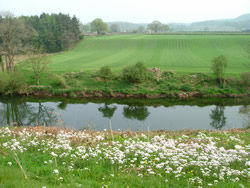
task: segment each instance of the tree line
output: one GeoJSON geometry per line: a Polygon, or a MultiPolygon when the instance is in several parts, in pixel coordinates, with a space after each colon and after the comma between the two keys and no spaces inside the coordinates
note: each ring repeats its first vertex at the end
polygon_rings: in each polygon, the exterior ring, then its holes
{"type": "Polygon", "coordinates": [[[79,20],[75,16],[71,17],[68,15],[60,13],[58,14],[46,14],[44,13],[39,16],[27,16],[15,17],[12,13],[8,12],[4,12],[0,14],[0,67],[2,71],[6,71],[8,72],[14,69],[15,56],[19,54],[27,53],[27,51],[37,51],[39,48],[39,52],[43,52],[52,53],[70,49],[72,47],[82,38],[79,26],[79,20]]]}
{"type": "MultiPolygon", "coordinates": [[[[99,17],[88,24],[80,24],[80,29],[82,33],[91,33],[96,32],[98,36],[103,35],[108,32],[121,32],[120,25],[115,23],[110,25],[110,26],[101,19],[99,17]]],[[[171,31],[170,27],[166,24],[164,24],[159,21],[156,20],[149,24],[148,24],[147,28],[140,26],[136,29],[131,32],[137,33],[141,33],[145,32],[154,34],[158,33],[162,33],[166,32],[171,31]]]]}

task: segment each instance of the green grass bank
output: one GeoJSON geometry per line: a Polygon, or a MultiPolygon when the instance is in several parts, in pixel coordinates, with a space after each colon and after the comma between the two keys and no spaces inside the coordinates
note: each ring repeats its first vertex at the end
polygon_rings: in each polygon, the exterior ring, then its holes
{"type": "Polygon", "coordinates": [[[178,98],[201,97],[232,97],[249,95],[249,73],[245,79],[244,83],[240,81],[241,73],[248,71],[245,64],[249,62],[245,49],[250,42],[250,35],[231,35],[227,34],[219,35],[197,35],[146,35],[133,34],[129,35],[113,35],[98,37],[87,37],[74,48],[69,51],[49,56],[48,72],[42,78],[39,87],[35,86],[36,82],[32,73],[31,66],[23,61],[19,66],[24,76],[23,80],[30,86],[27,90],[21,90],[25,94],[43,96],[59,96],[82,97],[119,97],[178,98]],[[122,78],[121,73],[125,67],[133,65],[139,61],[143,62],[146,68],[151,69],[155,67],[160,68],[161,74],[152,76],[148,79],[140,83],[130,83],[122,78]],[[225,73],[226,77],[224,84],[218,84],[212,75],[211,67],[213,58],[219,55],[224,55],[228,61],[228,65],[225,73]],[[108,81],[98,77],[97,71],[103,66],[109,66],[114,76],[108,81]]]}

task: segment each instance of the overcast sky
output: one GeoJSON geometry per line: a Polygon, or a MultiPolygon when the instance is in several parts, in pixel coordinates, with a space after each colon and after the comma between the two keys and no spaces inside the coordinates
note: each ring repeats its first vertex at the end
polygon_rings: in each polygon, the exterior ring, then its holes
{"type": "Polygon", "coordinates": [[[250,12],[250,0],[0,0],[0,11],[10,11],[17,16],[26,15],[39,15],[43,12],[48,13],[63,13],[70,14],[71,16],[75,15],[83,23],[89,22],[96,18],[102,18],[105,22],[116,21],[125,21],[137,23],[148,23],[154,20],[158,20],[164,23],[175,22],[191,22],[216,19],[233,18],[250,12]]]}

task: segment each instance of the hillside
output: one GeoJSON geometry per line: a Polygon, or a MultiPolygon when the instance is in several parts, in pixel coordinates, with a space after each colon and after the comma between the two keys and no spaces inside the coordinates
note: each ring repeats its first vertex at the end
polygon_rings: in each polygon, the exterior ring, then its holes
{"type": "Polygon", "coordinates": [[[202,31],[206,30],[211,31],[242,31],[249,30],[250,28],[250,14],[245,14],[233,19],[215,20],[206,21],[200,22],[196,22],[191,24],[189,28],[191,30],[197,31],[201,30],[202,31]]]}
{"type": "MultiPolygon", "coordinates": [[[[231,19],[224,19],[212,20],[204,21],[189,23],[168,23],[168,24],[174,32],[175,31],[243,31],[250,30],[250,14],[245,14],[238,17],[231,19]]],[[[130,32],[136,30],[139,26],[143,26],[146,30],[148,23],[140,23],[120,22],[106,22],[109,26],[113,24],[118,24],[122,32],[130,32]]]]}

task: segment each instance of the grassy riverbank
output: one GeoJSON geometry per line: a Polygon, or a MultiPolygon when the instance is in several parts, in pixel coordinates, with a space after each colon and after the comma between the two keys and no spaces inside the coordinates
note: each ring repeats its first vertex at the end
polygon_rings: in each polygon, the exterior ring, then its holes
{"type": "Polygon", "coordinates": [[[75,131],[52,128],[36,127],[38,128],[0,128],[0,187],[95,187],[196,187],[238,187],[243,186],[247,187],[249,183],[249,151],[249,130],[238,129],[226,131],[185,131],[131,132],[119,132],[75,131]]]}
{"type": "MultiPolygon", "coordinates": [[[[25,61],[21,62],[18,67],[21,71],[10,75],[0,73],[0,93],[8,95],[21,94],[26,95],[49,96],[86,97],[105,97],[124,98],[128,97],[133,98],[139,97],[156,98],[181,98],[222,97],[232,97],[245,96],[250,94],[249,75],[246,65],[249,60],[247,57],[246,48],[250,41],[249,35],[134,35],[117,35],[98,37],[88,37],[74,48],[70,51],[52,55],[47,57],[50,62],[47,66],[48,71],[44,72],[40,80],[40,85],[35,85],[37,84],[30,64],[25,61]],[[129,81],[125,78],[123,73],[126,67],[136,64],[138,62],[142,62],[145,67],[150,73],[141,81],[129,81]],[[225,74],[225,81],[219,83],[211,71],[212,59],[219,55],[224,55],[228,61],[227,68],[225,74]],[[112,74],[108,75],[108,79],[104,78],[107,72],[100,75],[99,70],[107,65],[112,74]]],[[[128,73],[131,75],[139,75],[138,71],[128,73]]]]}
{"type": "Polygon", "coordinates": [[[29,89],[31,95],[44,96],[54,96],[77,97],[97,97],[128,98],[136,98],[140,97],[153,98],[199,98],[206,97],[204,98],[213,97],[233,97],[246,96],[250,94],[248,85],[243,84],[241,80],[234,78],[228,78],[225,80],[225,84],[218,83],[211,75],[202,73],[179,74],[174,72],[166,72],[161,72],[160,76],[153,74],[141,83],[132,83],[123,79],[121,74],[116,74],[110,80],[106,81],[99,77],[97,73],[77,72],[79,73],[67,73],[59,77],[53,78],[49,80],[49,86],[35,86],[29,89]]]}

